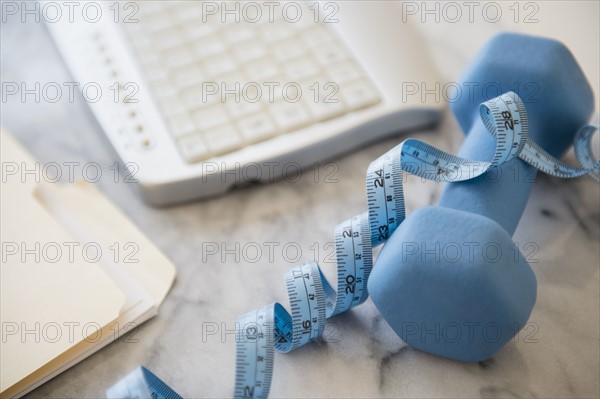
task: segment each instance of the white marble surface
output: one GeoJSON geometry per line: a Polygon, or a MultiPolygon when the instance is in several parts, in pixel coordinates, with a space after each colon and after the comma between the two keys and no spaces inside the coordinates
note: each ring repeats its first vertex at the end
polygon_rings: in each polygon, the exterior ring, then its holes
{"type": "MultiPolygon", "coordinates": [[[[105,389],[139,363],[149,367],[186,398],[227,397],[233,392],[235,347],[232,335],[202,340],[202,323],[216,323],[232,329],[236,315],[267,303],[286,300],[283,272],[291,266],[278,248],[270,260],[264,242],[297,243],[303,251],[302,261],[313,259],[312,245],[319,242],[321,261],[326,253],[322,245],[331,241],[334,224],[366,209],[363,178],[369,162],[398,142],[390,139],[338,160],[337,183],[314,182],[314,175],[306,173],[298,183],[282,182],[236,191],[217,199],[164,209],[146,207],[127,184],[101,179],[99,186],[165,253],[177,267],[178,277],[158,316],[140,327],[136,343],[116,342],[32,392],[28,397],[103,397],[105,389]],[[255,242],[265,249],[260,262],[237,262],[213,256],[202,262],[201,249],[206,242],[225,243],[229,247],[255,242]]],[[[587,177],[567,182],[540,175],[514,240],[539,244],[538,262],[532,264],[538,279],[538,300],[530,320],[540,328],[525,342],[530,331],[520,333],[518,342],[511,343],[486,362],[467,364],[439,358],[408,348],[386,325],[371,302],[333,320],[338,330],[333,343],[310,345],[288,355],[276,354],[272,397],[594,397],[600,396],[599,268],[600,260],[600,187],[587,177]]],[[[107,169],[115,160],[85,104],[78,98],[75,102],[43,103],[9,101],[2,104],[2,122],[41,162],[96,161],[107,169]]],[[[69,81],[68,74],[42,25],[2,24],[2,81],[69,81]]],[[[451,117],[447,117],[438,129],[414,135],[445,150],[456,151],[462,136],[451,117]]],[[[407,186],[408,211],[435,202],[441,186],[410,179],[407,186]]],[[[323,265],[328,276],[335,275],[334,264],[323,265]]]]}

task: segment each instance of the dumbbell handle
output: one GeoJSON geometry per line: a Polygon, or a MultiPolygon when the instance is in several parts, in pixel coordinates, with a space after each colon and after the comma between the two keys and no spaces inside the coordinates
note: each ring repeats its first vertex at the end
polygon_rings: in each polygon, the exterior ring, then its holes
{"type": "MultiPolygon", "coordinates": [[[[475,213],[489,218],[497,222],[512,236],[516,228],[527,203],[536,174],[536,169],[520,159],[516,158],[499,166],[476,178],[465,181],[447,184],[442,193],[439,206],[475,213]]],[[[466,138],[458,155],[463,158],[474,160],[489,161],[493,158],[496,144],[495,140],[487,130],[482,121],[477,114],[476,120],[466,138]]]]}

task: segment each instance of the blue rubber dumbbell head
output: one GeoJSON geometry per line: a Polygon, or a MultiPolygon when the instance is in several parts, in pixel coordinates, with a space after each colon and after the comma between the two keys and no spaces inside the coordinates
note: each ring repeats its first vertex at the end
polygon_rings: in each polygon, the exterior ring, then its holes
{"type": "MultiPolygon", "coordinates": [[[[489,358],[514,337],[527,322],[536,299],[537,284],[534,273],[511,238],[526,205],[535,171],[518,158],[495,169],[493,180],[484,175],[469,181],[447,184],[437,207],[422,208],[409,215],[388,240],[379,255],[368,283],[370,295],[381,314],[398,335],[409,345],[427,352],[463,361],[479,361],[489,358]]],[[[502,92],[513,91],[523,98],[529,119],[529,136],[553,155],[560,156],[568,149],[578,128],[588,120],[593,110],[593,95],[583,73],[572,55],[565,46],[555,40],[515,34],[501,34],[490,41],[470,66],[462,79],[463,86],[475,87],[474,96],[462,95],[452,108],[455,116],[467,135],[459,155],[468,159],[491,160],[496,144],[479,119],[479,104],[501,93],[481,88],[499,87],[502,92]]]]}

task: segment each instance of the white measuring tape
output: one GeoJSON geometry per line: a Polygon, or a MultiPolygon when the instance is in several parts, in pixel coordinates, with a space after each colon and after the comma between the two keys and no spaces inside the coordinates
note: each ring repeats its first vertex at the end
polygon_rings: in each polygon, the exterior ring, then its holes
{"type": "Polygon", "coordinates": [[[571,167],[553,157],[528,138],[528,120],[523,102],[515,93],[509,92],[480,105],[480,115],[487,129],[496,140],[496,149],[493,159],[489,162],[468,160],[446,153],[418,140],[408,139],[371,163],[366,174],[368,211],[337,225],[334,232],[337,260],[337,290],[333,289],[314,261],[290,269],[285,275],[291,313],[278,303],[271,304],[240,316],[237,321],[236,346],[236,377],[234,397],[239,398],[267,398],[273,373],[274,348],[282,352],[289,352],[321,337],[324,331],[326,319],[344,312],[365,301],[368,297],[367,283],[373,264],[372,249],[387,240],[405,218],[405,210],[402,184],[403,172],[440,182],[454,182],[468,180],[481,175],[491,168],[518,157],[535,168],[556,177],[573,178],[587,174],[600,183],[600,162],[594,159],[591,144],[592,136],[598,128],[594,126],[584,126],[576,134],[574,145],[575,156],[582,167],[571,167]]]}

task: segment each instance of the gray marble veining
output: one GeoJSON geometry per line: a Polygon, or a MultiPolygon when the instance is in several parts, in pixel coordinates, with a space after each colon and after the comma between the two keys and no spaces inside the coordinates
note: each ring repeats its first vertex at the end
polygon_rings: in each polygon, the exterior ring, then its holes
{"type": "MultiPolygon", "coordinates": [[[[203,337],[202,328],[208,324],[231,330],[238,314],[277,300],[287,306],[283,272],[294,264],[281,248],[288,242],[302,249],[301,260],[326,259],[335,224],[365,210],[364,175],[369,162],[401,140],[397,139],[379,143],[334,161],[339,168],[330,184],[306,172],[298,182],[282,181],[232,192],[220,198],[164,209],[149,208],[134,194],[132,186],[102,178],[98,186],[161,248],[177,267],[178,277],[158,316],[140,327],[133,343],[119,340],[30,393],[27,397],[103,397],[105,389],[138,364],[146,365],[186,398],[227,397],[233,392],[235,348],[232,334],[203,337]],[[264,251],[257,263],[202,253],[208,242],[229,248],[254,242],[264,251]],[[267,243],[279,243],[270,258],[267,243]]],[[[599,397],[599,341],[600,187],[588,178],[564,181],[540,175],[514,239],[520,243],[536,242],[537,247],[532,264],[538,279],[538,299],[528,327],[491,359],[471,365],[436,357],[408,348],[387,325],[370,301],[354,310],[332,320],[333,332],[324,343],[315,343],[287,355],[276,354],[272,397],[599,397]]],[[[115,160],[85,104],[79,98],[74,102],[44,103],[9,101],[2,103],[2,123],[42,162],[98,162],[106,171],[115,160]]],[[[70,77],[42,25],[2,24],[2,81],[68,81],[70,77]]],[[[446,150],[457,151],[462,135],[449,114],[438,129],[413,135],[446,150]]],[[[408,212],[437,201],[440,185],[409,178],[406,188],[408,212]]],[[[323,269],[330,278],[335,276],[335,264],[324,262],[323,269]]]]}

